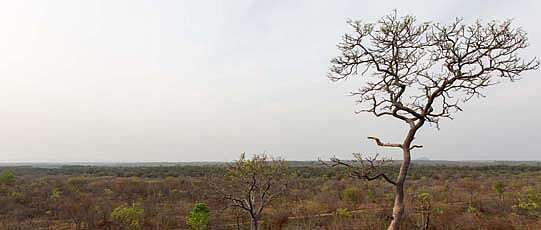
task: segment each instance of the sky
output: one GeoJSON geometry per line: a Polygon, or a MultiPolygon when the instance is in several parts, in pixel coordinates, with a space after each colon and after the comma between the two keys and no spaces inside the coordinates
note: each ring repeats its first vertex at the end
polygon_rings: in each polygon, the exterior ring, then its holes
{"type": "MultiPolygon", "coordinates": [[[[377,136],[388,143],[402,140],[406,125],[393,119],[378,119],[369,114],[355,114],[356,106],[352,97],[346,95],[360,86],[357,80],[333,83],[326,78],[331,58],[338,54],[336,47],[341,35],[350,30],[346,23],[348,19],[372,22],[395,9],[401,14],[413,14],[420,21],[450,23],[458,16],[469,22],[478,19],[485,21],[512,18],[514,24],[527,30],[531,46],[522,53],[526,58],[541,54],[540,1],[385,1],[261,1],[249,0],[227,1],[141,1],[137,0],[97,1],[60,0],[56,1],[1,1],[0,13],[0,162],[106,162],[229,161],[238,158],[240,153],[265,153],[291,160],[314,160],[332,157],[348,158],[355,152],[369,154],[378,152],[400,160],[400,153],[376,147],[366,136],[377,136]]],[[[436,160],[540,160],[541,124],[541,82],[540,71],[527,72],[520,81],[493,86],[484,91],[487,97],[472,101],[451,121],[442,121],[440,131],[433,127],[424,127],[415,141],[425,148],[413,152],[413,159],[424,157],[436,160]]]]}

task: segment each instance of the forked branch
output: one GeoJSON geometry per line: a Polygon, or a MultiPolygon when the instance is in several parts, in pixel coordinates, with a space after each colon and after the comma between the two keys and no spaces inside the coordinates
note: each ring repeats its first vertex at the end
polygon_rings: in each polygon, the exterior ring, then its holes
{"type": "Polygon", "coordinates": [[[337,158],[331,158],[331,163],[320,161],[325,165],[331,167],[345,167],[351,177],[360,179],[364,179],[370,181],[379,179],[383,179],[387,182],[393,185],[397,183],[393,180],[381,170],[383,166],[390,161],[385,158],[380,158],[378,153],[372,157],[364,157],[360,154],[354,153],[355,159],[348,162],[341,160],[337,158]]]}
{"type": "Polygon", "coordinates": [[[404,147],[400,144],[390,143],[385,143],[381,142],[381,140],[379,138],[371,136],[367,137],[367,138],[375,141],[378,146],[387,147],[396,147],[401,148],[404,147]]]}

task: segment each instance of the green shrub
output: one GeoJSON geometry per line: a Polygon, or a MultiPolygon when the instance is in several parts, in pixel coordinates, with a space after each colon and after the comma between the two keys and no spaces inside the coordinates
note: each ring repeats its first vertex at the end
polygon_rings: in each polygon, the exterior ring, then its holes
{"type": "Polygon", "coordinates": [[[124,204],[114,209],[111,214],[111,217],[115,223],[119,225],[122,229],[139,230],[141,229],[141,223],[143,219],[144,215],[144,210],[139,203],[133,203],[131,207],[124,204]]]}
{"type": "Polygon", "coordinates": [[[342,193],[342,198],[343,200],[353,204],[357,204],[361,202],[363,197],[362,190],[356,187],[349,187],[345,189],[344,189],[342,193]]]}
{"type": "Polygon", "coordinates": [[[187,220],[187,224],[193,229],[199,230],[206,229],[209,221],[210,208],[209,210],[208,206],[204,203],[196,203],[190,212],[188,217],[187,220]]]}
{"type": "Polygon", "coordinates": [[[4,169],[0,174],[0,184],[12,184],[14,183],[16,179],[16,175],[14,171],[10,169],[4,169]]]}
{"type": "Polygon", "coordinates": [[[340,217],[350,217],[352,215],[350,211],[346,208],[340,208],[336,209],[336,215],[340,217]]]}

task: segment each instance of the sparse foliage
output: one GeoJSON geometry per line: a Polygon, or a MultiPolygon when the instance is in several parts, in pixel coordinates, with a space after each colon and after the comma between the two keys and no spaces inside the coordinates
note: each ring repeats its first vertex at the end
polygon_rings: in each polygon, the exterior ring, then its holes
{"type": "Polygon", "coordinates": [[[413,16],[398,16],[396,11],[383,17],[376,23],[363,23],[359,21],[349,21],[354,32],[345,34],[338,45],[339,55],[331,60],[332,65],[330,69],[329,77],[333,82],[364,74],[366,78],[359,90],[351,93],[362,107],[357,112],[368,112],[377,117],[391,117],[405,123],[409,127],[402,143],[385,143],[376,137],[368,137],[381,147],[401,148],[403,152],[403,159],[399,174],[395,180],[389,180],[383,176],[379,176],[395,186],[395,198],[392,221],[388,229],[399,229],[404,212],[404,185],[410,162],[411,150],[423,147],[413,143],[418,130],[426,124],[432,124],[439,128],[440,121],[444,118],[452,119],[454,113],[462,110],[461,105],[473,98],[483,96],[482,91],[487,87],[498,83],[500,79],[518,80],[523,72],[537,69],[540,63],[536,58],[528,59],[522,58],[519,52],[528,46],[526,32],[519,28],[513,27],[510,20],[501,22],[493,21],[486,23],[479,21],[467,26],[460,18],[448,25],[429,22],[418,23],[413,16]]]}
{"type": "Polygon", "coordinates": [[[230,202],[231,206],[246,211],[249,215],[252,221],[252,229],[257,230],[259,227],[259,221],[265,208],[274,200],[285,193],[287,188],[288,180],[287,164],[284,160],[269,158],[266,154],[258,155],[254,155],[251,159],[247,159],[244,153],[240,155],[240,159],[228,167],[227,175],[221,186],[217,186],[222,198],[230,202]]]}
{"type": "Polygon", "coordinates": [[[420,228],[424,230],[428,230],[430,227],[430,218],[432,207],[432,196],[428,193],[420,193],[416,195],[415,195],[413,200],[415,204],[417,212],[420,214],[420,219],[419,224],[420,228]]]}
{"type": "Polygon", "coordinates": [[[361,202],[363,197],[363,192],[360,188],[352,186],[347,188],[342,191],[342,199],[348,202],[353,204],[357,204],[361,202]]]}
{"type": "Polygon", "coordinates": [[[503,208],[504,202],[505,188],[505,184],[503,182],[499,181],[494,184],[494,189],[498,195],[499,197],[500,202],[500,206],[502,206],[503,208]]]}
{"type": "MultiPolygon", "coordinates": [[[[162,167],[149,174],[150,170],[140,167],[122,167],[118,172],[123,176],[126,171],[143,173],[139,178],[130,178],[110,176],[104,177],[102,173],[111,171],[110,167],[94,167],[91,173],[84,167],[68,169],[71,174],[66,175],[66,168],[40,168],[20,167],[12,168],[17,174],[17,183],[10,185],[0,185],[0,229],[112,229],[127,228],[111,217],[113,210],[128,201],[136,200],[144,210],[144,218],[140,222],[141,229],[189,229],[186,218],[197,202],[203,202],[218,211],[209,213],[209,229],[245,229],[250,223],[250,218],[244,209],[228,210],[232,203],[223,199],[209,199],[210,192],[222,187],[207,187],[208,172],[217,171],[225,172],[224,165],[208,165],[194,170],[189,167],[162,167]],[[89,183],[81,183],[77,190],[67,180],[83,175],[89,183]],[[174,173],[180,173],[174,177],[168,177],[174,173]],[[54,175],[55,171],[62,175],[54,175]]],[[[459,229],[497,228],[502,229],[538,229],[540,217],[541,165],[537,163],[461,163],[423,162],[416,165],[408,177],[408,194],[417,194],[411,197],[410,215],[402,226],[408,229],[419,229],[423,224],[422,215],[423,193],[430,192],[430,228],[459,229]],[[505,185],[505,202],[503,207],[496,202],[497,195],[494,186],[499,181],[505,185]]],[[[387,224],[389,216],[389,201],[392,197],[392,185],[377,186],[388,183],[383,180],[377,180],[362,182],[342,176],[346,168],[323,167],[313,162],[288,162],[288,170],[303,176],[289,177],[287,191],[264,209],[260,224],[260,229],[312,229],[316,228],[337,229],[378,229],[387,224]],[[335,175],[341,180],[329,179],[335,175]]],[[[379,172],[395,173],[399,167],[396,163],[378,168],[379,172]]],[[[229,176],[223,173],[218,179],[229,176]]]]}

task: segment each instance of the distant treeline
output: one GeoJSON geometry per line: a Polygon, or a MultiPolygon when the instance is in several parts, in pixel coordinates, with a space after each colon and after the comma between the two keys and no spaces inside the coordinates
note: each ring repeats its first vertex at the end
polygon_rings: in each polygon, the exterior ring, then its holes
{"type": "MultiPolygon", "coordinates": [[[[19,176],[102,176],[125,177],[141,177],[154,178],[177,177],[181,176],[198,177],[212,175],[221,175],[225,173],[226,168],[226,164],[202,165],[155,166],[140,166],[136,167],[116,166],[91,166],[65,165],[57,167],[49,168],[26,166],[6,166],[0,167],[0,171],[8,168],[13,170],[19,176]]],[[[409,176],[413,178],[430,177],[460,177],[473,176],[491,173],[503,175],[507,174],[511,175],[528,172],[541,172],[541,163],[511,164],[478,163],[472,164],[469,163],[459,164],[455,162],[451,164],[441,163],[434,164],[420,163],[414,163],[410,169],[409,176]]],[[[343,168],[328,167],[319,162],[291,162],[289,169],[295,175],[305,178],[327,176],[331,177],[336,176],[345,176],[348,172],[343,168]]],[[[399,164],[394,163],[380,168],[384,172],[391,175],[397,174],[399,164]]]]}

